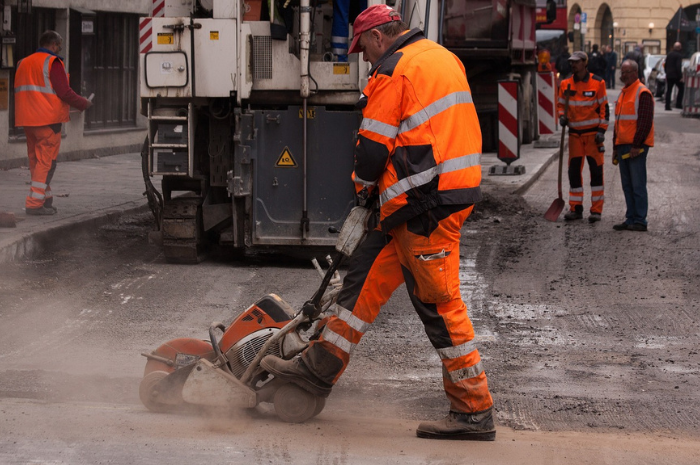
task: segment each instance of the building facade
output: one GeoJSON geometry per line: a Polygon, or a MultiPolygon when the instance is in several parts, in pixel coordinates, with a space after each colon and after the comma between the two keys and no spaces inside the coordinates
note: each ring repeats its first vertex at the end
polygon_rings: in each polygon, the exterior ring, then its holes
{"type": "Polygon", "coordinates": [[[568,1],[568,30],[574,32],[574,50],[582,49],[590,52],[591,44],[612,45],[620,57],[638,45],[643,48],[644,54],[667,54],[676,41],[682,42],[686,57],[699,50],[697,29],[700,25],[700,4],[695,0],[618,0],[612,1],[586,0],[568,1]]]}
{"type": "Polygon", "coordinates": [[[71,122],[64,124],[60,159],[76,159],[139,151],[146,135],[146,119],[139,114],[138,54],[139,50],[138,20],[140,16],[148,16],[153,0],[121,0],[117,2],[108,0],[0,0],[2,21],[2,44],[0,74],[0,168],[9,168],[26,164],[26,145],[23,130],[14,126],[14,75],[18,61],[36,51],[40,34],[47,29],[56,30],[64,39],[62,54],[72,90],[86,97],[95,94],[93,107],[84,113],[70,111],[71,122]]]}

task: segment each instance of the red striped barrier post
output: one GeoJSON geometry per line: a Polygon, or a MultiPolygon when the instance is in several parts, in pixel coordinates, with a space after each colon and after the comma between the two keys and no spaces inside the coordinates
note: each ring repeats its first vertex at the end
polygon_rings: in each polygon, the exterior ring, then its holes
{"type": "Polygon", "coordinates": [[[554,74],[551,72],[537,73],[538,108],[539,129],[540,135],[550,135],[555,133],[557,129],[557,124],[555,98],[554,74]]]}
{"type": "Polygon", "coordinates": [[[519,85],[518,81],[498,81],[498,137],[499,141],[497,158],[506,163],[507,167],[500,167],[492,166],[488,174],[520,174],[524,173],[524,166],[510,166],[512,162],[518,160],[520,156],[519,117],[518,99],[519,85]]]}

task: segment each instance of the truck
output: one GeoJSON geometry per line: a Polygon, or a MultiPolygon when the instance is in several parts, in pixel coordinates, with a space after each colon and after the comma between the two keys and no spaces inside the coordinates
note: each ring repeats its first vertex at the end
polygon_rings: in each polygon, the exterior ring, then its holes
{"type": "MultiPolygon", "coordinates": [[[[355,106],[367,81],[368,64],[355,54],[346,62],[337,62],[330,48],[332,3],[318,0],[154,0],[152,16],[140,19],[140,83],[141,113],[147,117],[148,129],[142,152],[143,175],[149,205],[156,221],[155,239],[161,244],[167,262],[197,263],[209,247],[216,244],[240,250],[288,247],[333,246],[335,234],[356,202],[350,175],[353,168],[353,152],[362,114],[355,106]],[[157,177],[161,178],[160,191],[152,182],[157,177]]],[[[444,45],[464,62],[481,126],[485,152],[498,147],[497,90],[498,80],[518,80],[521,141],[528,143],[537,138],[536,85],[535,0],[386,0],[410,26],[422,28],[428,38],[444,45]]]]}

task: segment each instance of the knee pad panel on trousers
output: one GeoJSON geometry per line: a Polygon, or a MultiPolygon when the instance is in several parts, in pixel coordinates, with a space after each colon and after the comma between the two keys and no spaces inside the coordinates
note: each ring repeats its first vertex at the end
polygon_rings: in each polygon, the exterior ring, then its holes
{"type": "Polygon", "coordinates": [[[337,377],[342,373],[347,362],[345,362],[318,344],[310,345],[308,350],[303,353],[302,359],[309,370],[321,380],[329,384],[334,384],[337,377]]]}
{"type": "Polygon", "coordinates": [[[568,173],[570,187],[574,188],[578,188],[582,187],[582,179],[583,157],[574,157],[569,160],[568,173]]]}
{"type": "Polygon", "coordinates": [[[589,166],[591,178],[591,186],[603,186],[603,164],[598,162],[595,158],[589,156],[587,159],[589,166]]]}

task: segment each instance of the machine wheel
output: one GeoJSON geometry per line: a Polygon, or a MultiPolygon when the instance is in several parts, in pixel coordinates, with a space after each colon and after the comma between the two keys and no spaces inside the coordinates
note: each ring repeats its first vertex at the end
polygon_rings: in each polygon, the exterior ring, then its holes
{"type": "Polygon", "coordinates": [[[324,408],[326,404],[326,398],[320,397],[316,397],[316,408],[312,416],[312,418],[316,416],[321,413],[324,408]]]}
{"type": "Polygon", "coordinates": [[[321,411],[315,412],[318,408],[317,397],[305,390],[293,384],[286,384],[277,389],[274,395],[274,405],[277,415],[284,421],[290,423],[301,423],[311,418],[321,411]]]}
{"type": "Polygon", "coordinates": [[[139,387],[139,397],[143,404],[150,410],[157,413],[164,413],[172,410],[178,402],[171,402],[165,403],[158,400],[159,393],[156,387],[160,381],[169,375],[169,373],[162,371],[153,371],[144,376],[139,387]]]}

